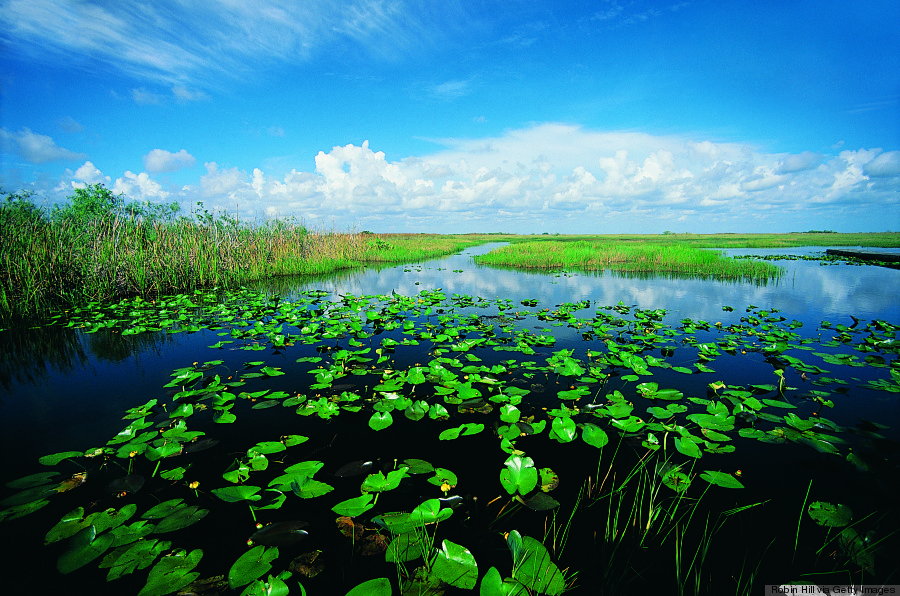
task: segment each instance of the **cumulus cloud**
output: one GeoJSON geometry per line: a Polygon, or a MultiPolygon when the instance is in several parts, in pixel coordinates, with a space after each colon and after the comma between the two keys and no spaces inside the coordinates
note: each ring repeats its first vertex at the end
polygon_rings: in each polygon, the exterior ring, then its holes
{"type": "Polygon", "coordinates": [[[91,161],[87,161],[72,174],[73,181],[72,182],[73,187],[77,188],[100,183],[107,185],[110,183],[110,177],[104,175],[91,161]]]}
{"type": "Polygon", "coordinates": [[[50,136],[34,133],[28,127],[24,127],[17,132],[11,132],[4,128],[0,129],[0,146],[5,153],[16,153],[28,162],[34,164],[40,164],[57,161],[70,161],[83,159],[87,158],[86,154],[74,152],[58,146],[50,136]]]}
{"type": "Polygon", "coordinates": [[[783,159],[781,164],[778,168],[778,172],[783,174],[804,171],[818,166],[821,160],[817,154],[810,151],[805,151],[799,154],[788,155],[783,159]]]}
{"type": "MultiPolygon", "coordinates": [[[[874,223],[868,214],[900,210],[898,152],[875,149],[845,150],[836,155],[772,154],[753,146],[680,136],[662,136],[631,132],[592,131],[568,124],[550,123],[509,131],[495,137],[443,140],[444,148],[431,154],[391,159],[365,141],[318,152],[313,171],[293,170],[277,177],[258,167],[242,168],[206,162],[200,180],[167,198],[191,204],[201,199],[206,207],[237,212],[243,217],[297,216],[308,222],[333,222],[340,227],[380,230],[449,232],[475,229],[526,232],[548,229],[574,233],[678,231],[789,231],[810,228],[809,220],[831,229],[846,229],[855,216],[860,225],[897,227],[881,219],[874,223]]],[[[145,200],[166,197],[166,192],[146,174],[125,173],[114,188],[145,200]]],[[[81,177],[88,179],[87,163],[81,177]]]]}
{"type": "Polygon", "coordinates": [[[865,164],[863,171],[867,176],[878,177],[895,177],[900,176],[900,151],[890,151],[881,154],[865,164]]]}
{"type": "Polygon", "coordinates": [[[154,149],[144,156],[143,159],[145,170],[150,173],[161,173],[172,172],[184,168],[191,168],[195,165],[196,159],[183,148],[175,154],[163,149],[154,149]]]}
{"type": "Polygon", "coordinates": [[[171,194],[167,191],[163,190],[162,186],[151,178],[145,171],[137,174],[127,170],[122,177],[116,179],[111,190],[116,194],[124,194],[130,198],[142,201],[155,201],[164,200],[171,194]]]}

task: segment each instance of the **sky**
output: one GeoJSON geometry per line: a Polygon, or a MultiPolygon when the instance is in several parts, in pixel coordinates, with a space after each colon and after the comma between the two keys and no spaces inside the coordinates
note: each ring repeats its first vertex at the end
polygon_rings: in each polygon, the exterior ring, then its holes
{"type": "Polygon", "coordinates": [[[153,0],[0,0],[0,186],[5,191],[32,190],[39,205],[58,204],[84,185],[100,183],[131,200],[180,204],[185,213],[202,208],[257,223],[290,216],[316,230],[392,232],[627,233],[693,232],[900,231],[900,1],[668,1],[381,0],[153,0]]]}

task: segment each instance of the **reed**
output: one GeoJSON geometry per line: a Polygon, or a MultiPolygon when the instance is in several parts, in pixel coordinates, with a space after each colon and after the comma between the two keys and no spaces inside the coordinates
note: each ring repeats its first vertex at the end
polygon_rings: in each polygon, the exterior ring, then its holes
{"type": "Polygon", "coordinates": [[[450,236],[399,234],[380,235],[332,230],[311,230],[293,219],[269,221],[261,224],[244,223],[228,215],[216,215],[202,209],[190,217],[157,217],[143,209],[123,207],[99,184],[88,199],[93,201],[79,210],[68,208],[54,212],[36,207],[26,193],[0,195],[0,320],[42,316],[54,308],[66,308],[93,300],[106,301],[134,295],[149,297],[215,287],[228,288],[275,276],[321,274],[374,262],[414,261],[449,254],[486,240],[482,235],[450,236]],[[97,203],[103,203],[103,209],[95,209],[97,203]]]}

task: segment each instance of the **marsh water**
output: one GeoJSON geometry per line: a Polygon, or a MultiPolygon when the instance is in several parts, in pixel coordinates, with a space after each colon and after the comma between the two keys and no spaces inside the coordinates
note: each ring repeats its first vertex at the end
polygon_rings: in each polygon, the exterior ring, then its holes
{"type": "MultiPolygon", "coordinates": [[[[552,312],[567,304],[573,316],[588,318],[599,312],[665,311],[657,320],[670,329],[692,329],[692,344],[721,341],[730,327],[746,326],[748,317],[777,317],[792,325],[796,341],[825,342],[842,333],[853,335],[875,321],[900,324],[900,270],[802,260],[775,262],[785,270],[780,278],[757,283],[608,272],[524,272],[478,266],[471,258],[497,246],[483,245],[449,257],[395,266],[346,271],[318,279],[277,278],[255,288],[289,301],[317,289],[324,301],[338,302],[347,296],[415,296],[424,291],[460,297],[458,313],[475,313],[485,321],[510,322],[513,311],[552,312]]],[[[166,386],[175,370],[211,360],[224,361],[222,374],[239,370],[243,361],[258,360],[284,371],[279,387],[293,394],[308,391],[310,376],[296,358],[316,352],[265,347],[256,352],[238,352],[236,343],[210,348],[224,338],[222,329],[201,329],[188,333],[147,332],[128,336],[109,328],[93,333],[58,325],[35,325],[32,329],[0,331],[0,429],[5,477],[11,480],[43,470],[36,460],[43,455],[102,446],[124,427],[123,412],[154,399],[167,402],[166,386]]],[[[890,473],[871,478],[845,461],[846,446],[839,457],[797,445],[754,443],[731,454],[705,455],[699,469],[741,471],[750,501],[759,502],[776,487],[790,492],[793,524],[811,478],[817,490],[809,500],[853,501],[863,515],[883,509],[896,485],[898,425],[900,417],[897,393],[873,390],[871,382],[885,378],[897,355],[873,351],[882,366],[826,370],[837,382],[812,385],[817,375],[793,374],[783,395],[803,418],[820,413],[845,429],[866,421],[878,423],[879,461],[890,473]],[[817,390],[834,403],[825,410],[814,399],[817,390]]],[[[380,433],[352,426],[350,411],[311,430],[313,417],[286,416],[276,408],[261,411],[252,432],[215,424],[199,427],[223,441],[246,441],[226,448],[225,461],[260,439],[297,432],[311,437],[303,459],[320,449],[334,449],[333,463],[363,459],[428,458],[447,453],[443,466],[455,469],[460,478],[484,456],[466,449],[465,440],[409,451],[412,421],[380,433]]],[[[57,552],[41,545],[44,533],[74,504],[54,503],[23,518],[0,522],[0,533],[23,545],[18,556],[4,559],[4,577],[17,576],[23,583],[36,572],[48,586],[80,581],[104,582],[94,562],[64,578],[53,569],[57,552]]],[[[765,353],[750,354],[738,344],[737,350],[706,361],[715,371],[681,375],[663,369],[647,379],[698,398],[710,397],[709,383],[716,381],[739,387],[779,382],[765,353]]],[[[603,335],[539,316],[519,318],[514,325],[536,335],[554,337],[538,354],[570,350],[573,358],[588,361],[591,352],[604,349],[603,335]]],[[[565,487],[566,473],[579,467],[560,441],[530,455],[541,465],[550,464],[561,478],[559,493],[573,499],[578,486],[565,487]]],[[[488,500],[502,493],[495,479],[507,455],[498,450],[484,474],[494,485],[459,485],[466,495],[488,500]]],[[[616,389],[637,402],[632,379],[613,374],[593,396],[594,403],[616,389]]],[[[420,347],[396,355],[395,368],[427,365],[432,345],[424,341],[420,347]]],[[[794,249],[728,249],[727,255],[819,254],[824,246],[794,249]]],[[[694,354],[679,347],[668,352],[670,365],[691,366],[694,354]]],[[[558,400],[549,392],[531,396],[531,407],[552,409],[558,400]]],[[[728,495],[714,497],[711,502],[724,508],[740,504],[732,491],[713,486],[728,495]]],[[[193,496],[174,484],[152,500],[193,496]]],[[[195,477],[211,489],[223,471],[221,467],[195,477]]],[[[127,593],[115,582],[88,590],[92,593],[127,593]]],[[[246,510],[234,508],[217,526],[230,524],[232,515],[245,525],[246,510]]],[[[475,352],[489,366],[510,355],[475,352]]],[[[343,593],[355,584],[347,577],[333,591],[307,593],[343,593]]],[[[534,535],[547,514],[527,511],[537,518],[529,532],[534,535]]],[[[101,507],[119,507],[125,502],[106,495],[101,507]]],[[[106,482],[116,474],[104,468],[91,473],[106,482]]],[[[322,548],[312,530],[303,548],[322,548]]],[[[345,389],[362,392],[361,384],[351,380],[345,389]]],[[[499,548],[482,548],[490,561],[499,548]]],[[[634,414],[650,419],[639,404],[634,414]]],[[[792,578],[779,577],[763,583],[778,583],[792,578]]],[[[465,544],[465,531],[453,535],[465,544]]],[[[297,577],[309,588],[315,581],[297,577]]],[[[395,573],[375,570],[371,576],[395,573]]],[[[140,590],[146,574],[134,584],[140,590]]],[[[339,336],[329,346],[342,346],[339,336]]],[[[288,326],[283,333],[300,333],[288,326]]],[[[770,508],[764,518],[776,516],[770,508]]]]}

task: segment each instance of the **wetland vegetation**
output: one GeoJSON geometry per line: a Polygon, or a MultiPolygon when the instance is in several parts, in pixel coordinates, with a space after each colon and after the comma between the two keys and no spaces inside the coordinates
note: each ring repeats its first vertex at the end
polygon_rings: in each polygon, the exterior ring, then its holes
{"type": "MultiPolygon", "coordinates": [[[[24,427],[4,450],[9,456],[0,502],[0,532],[18,547],[2,560],[7,585],[12,591],[89,589],[92,593],[281,595],[292,594],[618,594],[653,588],[677,594],[756,593],[767,583],[899,583],[897,396],[900,392],[898,320],[849,312],[832,322],[749,302],[716,305],[714,316],[694,317],[663,308],[584,298],[546,301],[535,294],[483,296],[424,283],[425,258],[489,240],[512,242],[501,251],[538,245],[569,256],[536,281],[549,285],[592,279],[572,255],[595,252],[606,238],[317,234],[283,221],[259,227],[133,208],[112,218],[31,210],[26,196],[5,200],[7,210],[57,242],[99,242],[77,227],[105,234],[112,254],[129,254],[118,241],[172,233],[170,248],[192,245],[221,274],[229,250],[270,251],[317,236],[343,266],[399,260],[415,291],[253,291],[239,287],[238,276],[167,294],[160,286],[109,293],[52,295],[32,302],[43,316],[4,330],[3,417],[24,427]],[[127,379],[113,363],[148,360],[144,375],[127,379]],[[62,429],[39,424],[62,408],[72,409],[62,429]],[[41,403],[16,403],[17,391],[32,385],[41,403]],[[48,377],[60,377],[66,395],[46,396],[48,377]],[[178,245],[173,230],[197,242],[178,245]],[[50,375],[43,359],[61,367],[50,375]]],[[[681,234],[616,239],[650,247],[631,253],[658,265],[697,251],[677,249],[681,234]]],[[[439,266],[443,286],[468,276],[496,278],[489,267],[439,266]]],[[[704,274],[742,284],[754,275],[720,273],[704,274]]],[[[99,264],[85,247],[74,270],[99,264]]],[[[36,264],[65,258],[34,247],[36,264]]]]}
{"type": "Polygon", "coordinates": [[[799,246],[824,242],[834,246],[900,246],[900,234],[838,234],[823,232],[778,235],[686,234],[586,236],[522,236],[499,234],[379,234],[312,229],[292,218],[248,222],[228,213],[211,213],[199,202],[189,215],[181,213],[178,205],[127,203],[100,183],[75,190],[68,204],[50,209],[37,206],[27,192],[0,193],[0,320],[42,315],[52,308],[66,308],[92,301],[106,301],[138,295],[145,298],[212,287],[233,288],[273,276],[322,274],[369,264],[405,262],[454,253],[468,246],[504,240],[512,244],[480,258],[484,264],[526,268],[556,269],[573,268],[675,273],[724,278],[763,280],[778,275],[778,267],[762,262],[730,259],[700,248],[799,246]]]}

